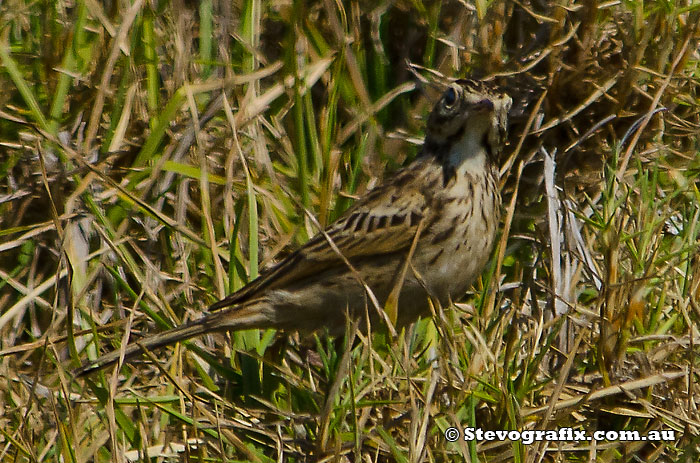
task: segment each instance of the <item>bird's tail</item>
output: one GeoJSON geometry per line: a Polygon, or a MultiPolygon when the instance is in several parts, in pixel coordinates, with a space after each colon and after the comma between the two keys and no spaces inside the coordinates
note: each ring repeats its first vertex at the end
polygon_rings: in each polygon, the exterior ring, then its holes
{"type": "Polygon", "coordinates": [[[149,351],[195,337],[204,334],[218,331],[235,330],[251,328],[261,328],[266,326],[265,320],[261,311],[253,305],[245,307],[236,307],[209,314],[201,318],[160,333],[149,336],[131,343],[124,348],[107,353],[73,371],[74,377],[84,376],[101,369],[117,363],[123,354],[124,361],[131,359],[142,352],[149,351]]]}

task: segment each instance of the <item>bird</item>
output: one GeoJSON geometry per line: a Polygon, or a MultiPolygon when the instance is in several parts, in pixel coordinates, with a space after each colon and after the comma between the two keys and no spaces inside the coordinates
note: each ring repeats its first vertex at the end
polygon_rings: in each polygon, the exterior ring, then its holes
{"type": "MultiPolygon", "coordinates": [[[[285,331],[313,332],[324,329],[333,334],[345,329],[347,319],[369,320],[371,325],[383,321],[401,328],[430,313],[430,298],[444,306],[464,295],[486,265],[497,236],[501,202],[499,187],[498,158],[503,147],[512,99],[493,83],[472,79],[457,79],[442,83],[442,93],[427,118],[424,142],[416,158],[359,199],[335,221],[300,247],[239,290],[210,306],[207,315],[166,331],[148,336],[123,348],[124,359],[129,359],[146,350],[151,350],[211,332],[272,328],[285,331]]],[[[82,376],[118,362],[123,352],[116,350],[89,361],[73,372],[77,376],[82,376]]]]}

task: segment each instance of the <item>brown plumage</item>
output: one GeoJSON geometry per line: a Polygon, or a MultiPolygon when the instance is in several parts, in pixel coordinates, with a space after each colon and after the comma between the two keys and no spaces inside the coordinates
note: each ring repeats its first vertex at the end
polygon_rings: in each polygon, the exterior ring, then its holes
{"type": "MultiPolygon", "coordinates": [[[[450,84],[430,114],[421,156],[360,199],[340,218],[293,253],[243,288],[211,306],[212,313],[192,322],[145,338],[125,348],[125,358],[135,356],[144,348],[150,350],[209,332],[258,328],[310,331],[326,328],[333,333],[343,332],[347,313],[353,318],[369,314],[372,324],[385,318],[382,309],[392,293],[399,298],[393,322],[401,327],[429,313],[428,297],[432,296],[444,304],[463,295],[486,263],[495,240],[499,220],[500,198],[495,160],[501,148],[511,101],[509,97],[479,81],[459,80],[450,84]]],[[[117,362],[121,352],[114,351],[86,364],[74,373],[81,375],[117,362]]]]}

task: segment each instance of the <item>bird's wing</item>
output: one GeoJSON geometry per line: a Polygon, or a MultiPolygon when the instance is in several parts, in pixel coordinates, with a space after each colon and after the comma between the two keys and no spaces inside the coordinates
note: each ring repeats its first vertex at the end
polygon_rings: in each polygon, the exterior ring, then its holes
{"type": "Polygon", "coordinates": [[[417,185],[433,184],[423,177],[431,169],[425,169],[428,160],[421,159],[399,172],[389,181],[371,190],[323,232],[316,235],[299,249],[265,272],[258,278],[236,292],[211,306],[213,310],[244,302],[260,295],[262,291],[281,288],[330,269],[347,265],[329,243],[329,238],[347,260],[352,261],[359,258],[389,254],[409,249],[420,223],[424,218],[429,222],[430,191],[417,185]]]}

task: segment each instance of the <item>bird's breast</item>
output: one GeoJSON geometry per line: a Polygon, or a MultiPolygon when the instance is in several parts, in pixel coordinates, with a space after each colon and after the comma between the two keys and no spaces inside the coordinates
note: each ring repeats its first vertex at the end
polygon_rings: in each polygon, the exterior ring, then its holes
{"type": "Polygon", "coordinates": [[[482,173],[467,172],[458,174],[435,199],[434,212],[436,218],[422,241],[422,250],[416,260],[417,268],[430,288],[444,302],[462,296],[482,270],[488,259],[495,240],[500,214],[500,197],[493,172],[485,169],[482,173]]]}

